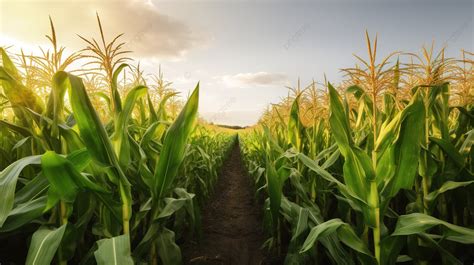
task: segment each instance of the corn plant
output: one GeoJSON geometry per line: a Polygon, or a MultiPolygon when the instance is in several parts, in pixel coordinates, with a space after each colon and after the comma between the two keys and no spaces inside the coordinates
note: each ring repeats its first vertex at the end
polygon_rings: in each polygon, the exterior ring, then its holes
{"type": "Polygon", "coordinates": [[[320,264],[388,264],[409,261],[418,264],[428,264],[439,258],[443,264],[461,264],[472,259],[472,255],[466,252],[474,237],[472,203],[473,176],[472,169],[472,102],[450,97],[455,91],[469,97],[465,89],[472,86],[469,70],[472,63],[463,51],[463,60],[445,58],[443,49],[435,56],[433,45],[430,49],[423,48],[421,56],[411,53],[394,52],[377,63],[377,38],[373,43],[366,33],[369,61],[356,56],[359,64],[352,68],[343,69],[349,78],[336,87],[326,81],[318,92],[314,81],[304,90],[296,89],[294,95],[269,108],[256,127],[240,136],[242,152],[248,170],[255,178],[258,196],[266,198],[265,209],[270,237],[266,245],[278,252],[286,247],[285,264],[315,263],[320,264]],[[290,239],[284,242],[281,233],[290,233],[290,239]],[[402,63],[400,57],[409,56],[409,63],[402,63]],[[396,55],[400,56],[394,64],[389,61],[396,55]]]}
{"type": "Polygon", "coordinates": [[[0,238],[7,241],[16,238],[31,242],[20,262],[28,264],[87,264],[95,262],[99,264],[132,264],[136,262],[147,262],[153,264],[182,264],[181,251],[175,240],[199,236],[199,203],[204,202],[217,178],[217,171],[233,142],[233,133],[221,132],[202,123],[196,132],[199,93],[199,83],[177,116],[168,116],[168,100],[178,95],[172,90],[157,98],[153,97],[146,83],[146,79],[139,67],[133,68],[123,62],[129,58],[123,57],[122,44],[115,44],[120,35],[107,43],[100,19],[97,16],[101,37],[101,43],[83,38],[88,44],[88,48],[65,59],[61,59],[65,48],[59,48],[54,28],[51,21],[52,35],[48,37],[53,45],[53,51],[43,51],[43,57],[19,55],[20,62],[16,64],[4,49],[0,49],[2,55],[0,68],[1,128],[0,190],[4,199],[0,204],[0,238]],[[81,72],[84,79],[65,70],[75,59],[87,59],[98,68],[74,71],[81,72]],[[132,74],[132,81],[119,82],[126,71],[132,74]],[[106,102],[105,106],[94,106],[94,102],[106,102]],[[29,80],[39,80],[38,85],[31,85],[29,80]],[[98,108],[105,113],[105,117],[99,117],[98,108]],[[196,152],[200,154],[200,159],[194,162],[196,152]]]}

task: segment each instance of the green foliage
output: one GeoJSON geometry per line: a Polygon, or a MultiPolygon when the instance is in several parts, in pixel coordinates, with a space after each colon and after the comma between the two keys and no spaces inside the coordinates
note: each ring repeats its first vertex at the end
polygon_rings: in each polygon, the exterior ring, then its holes
{"type": "Polygon", "coordinates": [[[27,258],[27,264],[51,264],[55,259],[60,264],[87,264],[96,262],[100,264],[130,264],[148,262],[164,264],[182,264],[181,251],[176,241],[200,236],[200,219],[199,208],[212,193],[218,170],[235,141],[233,133],[197,123],[199,83],[175,119],[165,111],[169,106],[168,99],[178,96],[175,91],[162,96],[158,104],[150,99],[154,96],[145,84],[134,84],[122,98],[119,93],[126,88],[119,85],[119,77],[128,66],[123,64],[114,69],[110,83],[110,95],[102,94],[102,98],[114,99],[106,101],[108,114],[112,119],[104,120],[94,102],[96,95],[88,92],[86,80],[64,71],[59,71],[51,75],[50,90],[46,98],[47,105],[43,112],[39,98],[33,97],[32,90],[21,83],[22,74],[2,48],[2,64],[0,68],[0,91],[6,95],[7,103],[16,109],[11,117],[1,115],[0,148],[6,148],[14,154],[7,159],[0,159],[0,189],[2,196],[0,207],[0,236],[7,239],[19,235],[32,238],[27,258]],[[28,93],[21,102],[15,92],[28,93]],[[32,229],[39,229],[31,236],[32,229]]]}
{"type": "MultiPolygon", "coordinates": [[[[353,85],[346,89],[345,98],[331,84],[327,83],[328,116],[316,115],[305,125],[300,119],[302,110],[315,105],[301,106],[302,96],[296,93],[292,101],[273,109],[278,119],[261,121],[259,125],[238,137],[248,171],[254,176],[258,195],[268,199],[265,211],[271,218],[267,225],[270,238],[267,245],[278,254],[285,243],[280,236],[283,230],[291,233],[284,264],[393,264],[410,260],[416,264],[427,264],[441,260],[443,264],[461,264],[473,258],[472,254],[467,254],[473,239],[473,204],[472,189],[474,181],[472,148],[472,104],[457,109],[449,107],[449,88],[447,83],[415,87],[405,101],[397,101],[395,90],[387,89],[380,95],[375,95],[364,86],[353,85]],[[381,109],[375,102],[383,98],[381,109]],[[280,114],[286,112],[286,119],[280,114]]],[[[399,88],[401,71],[398,62],[393,71],[394,85],[399,88]]]]}

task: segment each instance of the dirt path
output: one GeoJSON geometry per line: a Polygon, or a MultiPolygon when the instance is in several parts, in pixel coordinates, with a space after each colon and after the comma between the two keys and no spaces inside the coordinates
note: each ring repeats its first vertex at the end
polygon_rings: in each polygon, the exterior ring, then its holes
{"type": "Polygon", "coordinates": [[[254,198],[254,190],[251,178],[246,174],[244,166],[241,160],[238,143],[233,148],[229,157],[223,166],[215,191],[214,195],[206,206],[202,210],[203,237],[200,243],[184,245],[183,252],[185,264],[196,265],[200,264],[251,265],[256,265],[263,264],[264,256],[263,252],[260,248],[265,239],[262,230],[262,206],[258,204],[254,198]]]}

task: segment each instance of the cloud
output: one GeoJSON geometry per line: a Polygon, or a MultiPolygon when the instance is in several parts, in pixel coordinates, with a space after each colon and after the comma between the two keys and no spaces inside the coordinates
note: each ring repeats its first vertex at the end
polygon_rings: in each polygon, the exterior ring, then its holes
{"type": "Polygon", "coordinates": [[[187,25],[169,16],[159,12],[159,8],[148,1],[142,0],[99,0],[77,1],[10,1],[0,0],[1,9],[0,14],[0,31],[3,36],[2,41],[14,39],[19,41],[15,43],[0,43],[0,45],[18,44],[19,42],[36,44],[47,41],[43,36],[50,33],[48,15],[51,15],[55,25],[59,42],[71,49],[77,50],[85,47],[85,43],[75,35],[78,34],[88,39],[92,37],[99,39],[99,32],[95,15],[98,11],[106,37],[110,41],[116,34],[125,33],[121,40],[127,42],[125,48],[133,51],[132,57],[153,57],[170,59],[181,58],[188,51],[203,44],[206,39],[203,35],[195,32],[187,25]]]}
{"type": "Polygon", "coordinates": [[[240,73],[233,75],[226,75],[221,77],[224,83],[230,86],[270,86],[275,85],[282,86],[286,84],[288,80],[286,74],[277,73],[259,72],[254,73],[240,73]]]}
{"type": "Polygon", "coordinates": [[[200,116],[207,121],[217,124],[222,124],[234,126],[234,125],[241,126],[249,126],[257,123],[258,120],[261,115],[261,111],[257,110],[229,110],[231,111],[215,112],[200,112],[200,116]]]}

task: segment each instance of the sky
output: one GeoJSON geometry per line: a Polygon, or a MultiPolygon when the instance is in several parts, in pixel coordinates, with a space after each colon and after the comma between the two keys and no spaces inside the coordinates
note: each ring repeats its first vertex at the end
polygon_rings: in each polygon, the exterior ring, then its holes
{"type": "Polygon", "coordinates": [[[200,102],[199,113],[203,118],[216,123],[232,125],[250,125],[255,123],[268,105],[277,102],[288,93],[287,86],[295,87],[299,77],[303,86],[314,80],[322,81],[325,74],[329,81],[336,83],[342,80],[343,76],[339,69],[355,66],[354,53],[366,59],[365,29],[373,38],[377,33],[380,59],[394,51],[419,52],[423,45],[430,46],[434,40],[436,49],[447,45],[447,57],[459,57],[461,49],[474,51],[474,0],[411,0],[390,1],[386,0],[338,0],[332,1],[264,0],[209,0],[205,1],[179,0],[168,1],[156,0],[90,0],[86,1],[70,0],[0,0],[0,46],[11,46],[33,52],[38,52],[38,45],[48,45],[44,35],[49,33],[48,14],[53,18],[60,44],[72,52],[86,47],[76,34],[89,38],[98,36],[95,13],[100,15],[106,36],[109,40],[118,33],[125,33],[122,40],[127,42],[126,48],[134,51],[131,55],[147,73],[157,73],[160,64],[166,80],[173,81],[173,86],[185,98],[200,80],[200,102]]]}

